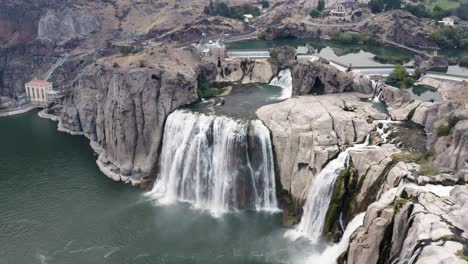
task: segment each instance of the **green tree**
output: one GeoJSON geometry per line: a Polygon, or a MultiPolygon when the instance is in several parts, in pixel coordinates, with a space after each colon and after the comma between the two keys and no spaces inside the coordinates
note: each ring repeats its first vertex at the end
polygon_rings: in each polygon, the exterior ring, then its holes
{"type": "Polygon", "coordinates": [[[319,10],[315,9],[314,9],[310,11],[310,14],[309,12],[310,17],[315,18],[320,17],[321,13],[319,10]]]}
{"type": "Polygon", "coordinates": [[[407,71],[405,67],[399,64],[397,64],[394,69],[387,78],[386,81],[392,85],[393,85],[400,88],[406,88],[410,87],[414,84],[415,80],[415,79],[410,76],[407,71]]]}
{"type": "Polygon", "coordinates": [[[368,5],[371,10],[372,13],[377,13],[382,12],[384,8],[384,4],[383,0],[371,0],[368,5]]]}
{"type": "Polygon", "coordinates": [[[386,11],[390,10],[399,9],[401,8],[401,0],[384,0],[385,9],[386,11]]]}
{"type": "Polygon", "coordinates": [[[268,1],[266,0],[262,0],[261,3],[263,8],[269,8],[270,5],[268,1]]]}
{"type": "Polygon", "coordinates": [[[323,10],[325,7],[325,2],[324,0],[320,0],[318,1],[317,10],[319,11],[323,11],[323,10]]]}
{"type": "Polygon", "coordinates": [[[434,19],[436,19],[440,20],[445,17],[449,15],[450,13],[449,11],[442,9],[439,5],[435,5],[432,11],[432,15],[434,19]]]}

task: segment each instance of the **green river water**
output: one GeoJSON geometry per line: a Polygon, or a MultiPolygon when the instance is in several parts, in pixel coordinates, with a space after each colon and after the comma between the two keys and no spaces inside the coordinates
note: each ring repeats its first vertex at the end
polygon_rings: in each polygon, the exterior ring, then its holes
{"type": "Polygon", "coordinates": [[[145,195],[145,191],[106,178],[97,168],[92,150],[84,137],[65,134],[57,131],[55,122],[39,118],[35,111],[24,114],[0,119],[0,264],[38,264],[158,263],[301,263],[301,254],[310,254],[315,250],[304,243],[289,241],[283,238],[284,230],[280,225],[281,213],[240,212],[227,214],[219,218],[214,218],[206,212],[193,209],[186,205],[157,206],[154,201],[145,195]]]}

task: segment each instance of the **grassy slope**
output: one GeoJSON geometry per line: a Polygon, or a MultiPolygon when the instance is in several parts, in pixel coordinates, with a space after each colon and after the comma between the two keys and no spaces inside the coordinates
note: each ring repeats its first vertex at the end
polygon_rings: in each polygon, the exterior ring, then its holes
{"type": "Polygon", "coordinates": [[[424,3],[424,4],[432,10],[436,5],[440,6],[443,9],[450,9],[457,8],[460,4],[461,3],[468,3],[468,0],[437,0],[433,1],[429,0],[425,0],[424,3]]]}

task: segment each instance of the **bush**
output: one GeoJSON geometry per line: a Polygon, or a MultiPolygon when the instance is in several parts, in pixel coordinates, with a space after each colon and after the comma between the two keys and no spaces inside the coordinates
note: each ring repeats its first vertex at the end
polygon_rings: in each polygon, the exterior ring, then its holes
{"type": "Polygon", "coordinates": [[[263,8],[269,8],[270,5],[268,1],[266,0],[262,0],[261,3],[263,8]]]}
{"type": "Polygon", "coordinates": [[[121,66],[116,62],[113,63],[113,68],[118,68],[121,66]]]}
{"type": "Polygon", "coordinates": [[[142,68],[146,67],[146,61],[144,60],[140,60],[139,63],[139,67],[142,68]]]}
{"type": "Polygon", "coordinates": [[[439,126],[437,129],[437,135],[438,137],[447,136],[449,135],[453,127],[455,127],[458,122],[462,120],[465,120],[466,118],[462,116],[454,116],[450,117],[447,123],[447,125],[444,124],[439,126]]]}
{"type": "Polygon", "coordinates": [[[460,66],[464,67],[468,67],[468,55],[465,55],[464,57],[460,59],[459,64],[460,66]]]}
{"type": "Polygon", "coordinates": [[[460,27],[442,26],[432,32],[431,37],[440,47],[445,48],[468,49],[468,30],[464,30],[464,29],[460,27]]]}
{"type": "Polygon", "coordinates": [[[386,82],[399,88],[406,88],[410,87],[414,84],[415,80],[415,79],[410,76],[407,71],[405,67],[399,64],[397,64],[394,69],[389,75],[386,80],[386,82]]]}
{"type": "Polygon", "coordinates": [[[310,17],[315,18],[320,17],[321,13],[319,10],[315,9],[314,9],[310,11],[310,14],[309,12],[310,17]]]}
{"type": "Polygon", "coordinates": [[[401,57],[397,56],[387,55],[380,56],[382,55],[375,55],[373,59],[378,62],[380,63],[387,64],[403,64],[409,61],[409,60],[410,59],[401,57]]]}
{"type": "Polygon", "coordinates": [[[361,44],[368,43],[369,41],[369,37],[365,34],[360,33],[356,32],[336,32],[332,34],[331,35],[331,39],[336,42],[346,44],[361,44]]]}
{"type": "Polygon", "coordinates": [[[318,1],[317,10],[319,11],[323,11],[323,10],[325,7],[325,2],[324,0],[320,0],[318,1]]]}
{"type": "Polygon", "coordinates": [[[400,151],[402,152],[392,155],[392,160],[396,162],[402,161],[407,163],[412,162],[416,163],[420,165],[420,174],[423,175],[435,175],[439,173],[438,169],[433,164],[428,161],[429,153],[424,154],[420,152],[416,152],[400,151]]]}
{"type": "MultiPolygon", "coordinates": [[[[240,6],[236,6],[230,7],[224,2],[217,2],[215,3],[211,0],[210,0],[209,4],[204,9],[204,13],[208,15],[216,16],[217,15],[230,18],[242,20],[244,19],[244,14],[251,14],[254,16],[259,16],[261,11],[257,7],[247,4],[240,6]]],[[[262,4],[263,6],[263,1],[262,4]]]]}
{"type": "Polygon", "coordinates": [[[198,87],[197,92],[199,97],[202,98],[208,98],[216,96],[221,94],[225,92],[226,90],[227,89],[223,88],[222,89],[223,85],[216,83],[212,83],[205,81],[198,81],[198,87]]]}

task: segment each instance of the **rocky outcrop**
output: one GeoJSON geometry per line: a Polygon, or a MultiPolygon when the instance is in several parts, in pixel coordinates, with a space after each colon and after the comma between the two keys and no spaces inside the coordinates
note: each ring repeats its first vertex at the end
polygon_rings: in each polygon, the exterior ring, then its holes
{"type": "Polygon", "coordinates": [[[74,94],[65,106],[61,116],[61,126],[66,130],[73,132],[82,132],[91,140],[93,148],[100,155],[97,162],[103,173],[115,180],[128,181],[135,185],[151,180],[155,172],[165,119],[174,109],[197,100],[197,72],[193,70],[184,73],[151,68],[114,69],[103,66],[89,67],[87,72],[75,84],[74,94]]]}
{"type": "Polygon", "coordinates": [[[398,263],[410,260],[414,263],[466,263],[464,254],[464,245],[468,243],[466,232],[468,226],[464,216],[468,211],[468,186],[456,186],[450,193],[450,197],[443,197],[427,191],[423,188],[405,187],[401,192],[397,189],[387,192],[387,196],[377,202],[370,205],[366,212],[363,226],[357,229],[351,238],[349,247],[346,253],[342,258],[342,263],[398,263]]]}
{"type": "Polygon", "coordinates": [[[360,101],[358,95],[353,93],[339,94],[319,96],[305,96],[289,99],[281,103],[264,106],[257,111],[257,115],[271,131],[277,170],[283,189],[290,193],[295,200],[300,202],[303,198],[312,178],[320,171],[327,161],[337,154],[340,147],[358,142],[362,142],[370,131],[374,128],[373,124],[368,122],[369,116],[380,114],[371,105],[360,101]]]}
{"type": "Polygon", "coordinates": [[[48,10],[40,19],[38,23],[38,32],[37,37],[40,39],[64,43],[75,38],[85,37],[93,32],[99,31],[100,23],[97,17],[93,14],[77,9],[67,9],[65,10],[48,10]]]}
{"type": "Polygon", "coordinates": [[[347,92],[359,92],[368,94],[373,92],[370,80],[363,76],[355,76],[352,74],[343,72],[330,65],[318,62],[312,62],[302,61],[294,63],[290,67],[291,73],[292,75],[293,95],[303,95],[314,94],[318,95],[325,94],[347,92]]]}
{"type": "Polygon", "coordinates": [[[216,79],[217,82],[229,82],[252,83],[269,83],[273,77],[273,76],[277,74],[277,67],[270,62],[269,60],[265,59],[258,59],[254,60],[248,59],[234,59],[225,61],[222,66],[216,79]]]}
{"type": "Polygon", "coordinates": [[[392,86],[386,85],[382,85],[379,87],[382,91],[381,95],[380,100],[384,102],[387,106],[390,114],[393,120],[402,121],[411,118],[410,113],[412,113],[422,102],[413,99],[410,93],[401,89],[392,86]]]}
{"type": "Polygon", "coordinates": [[[430,36],[432,30],[430,26],[417,17],[406,11],[404,11],[399,9],[382,13],[371,18],[364,24],[359,26],[357,30],[361,32],[366,33],[374,38],[379,38],[383,40],[387,39],[406,46],[421,48],[433,48],[438,46],[430,36]]]}
{"type": "Polygon", "coordinates": [[[424,127],[427,137],[426,149],[432,151],[434,162],[437,166],[447,170],[456,172],[466,167],[466,163],[468,159],[468,136],[467,132],[468,124],[468,109],[463,100],[453,100],[434,103],[428,102],[423,102],[412,99],[409,93],[400,89],[385,85],[382,89],[382,94],[381,98],[387,105],[392,118],[396,120],[410,120],[424,127]]]}
{"type": "Polygon", "coordinates": [[[421,55],[417,55],[413,58],[414,62],[414,67],[415,67],[423,71],[426,71],[434,69],[446,69],[449,65],[449,60],[447,57],[443,56],[431,56],[421,55]]]}

